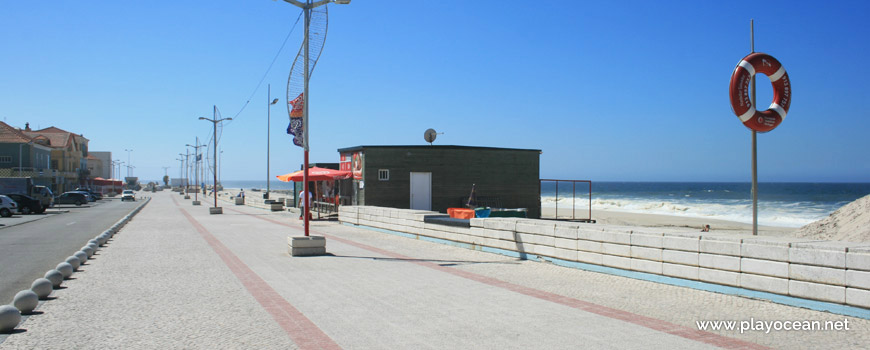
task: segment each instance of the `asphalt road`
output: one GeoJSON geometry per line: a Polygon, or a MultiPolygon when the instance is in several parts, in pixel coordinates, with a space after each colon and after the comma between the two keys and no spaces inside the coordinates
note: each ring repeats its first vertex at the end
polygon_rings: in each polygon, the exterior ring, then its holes
{"type": "MultiPolygon", "coordinates": [[[[138,206],[142,201],[122,202],[117,199],[107,199],[79,207],[71,205],[60,205],[50,214],[44,214],[44,218],[19,224],[14,226],[0,227],[0,305],[11,303],[15,293],[29,288],[34,280],[43,276],[48,270],[53,269],[60,263],[77,251],[91,239],[107,229],[138,206]]],[[[23,217],[2,218],[1,223],[35,219],[34,215],[23,217]]]]}

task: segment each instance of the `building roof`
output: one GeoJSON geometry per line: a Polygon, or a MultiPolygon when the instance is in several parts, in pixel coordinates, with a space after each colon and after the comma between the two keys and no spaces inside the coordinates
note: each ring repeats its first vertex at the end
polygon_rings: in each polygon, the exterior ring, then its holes
{"type": "Polygon", "coordinates": [[[448,145],[362,145],[351,147],[338,149],[338,152],[342,153],[360,151],[365,149],[380,148],[416,149],[452,149],[475,150],[488,150],[511,151],[524,151],[540,153],[543,151],[536,149],[523,149],[509,148],[487,147],[466,146],[448,145]]]}
{"type": "Polygon", "coordinates": [[[80,135],[52,126],[50,127],[32,131],[28,130],[19,130],[26,135],[34,139],[48,139],[48,146],[55,148],[65,148],[71,143],[77,143],[75,138],[79,138],[88,141],[88,139],[80,135]]]}
{"type": "Polygon", "coordinates": [[[13,127],[9,125],[4,122],[0,121],[0,143],[26,143],[31,141],[32,137],[28,136],[18,129],[13,127]]]}

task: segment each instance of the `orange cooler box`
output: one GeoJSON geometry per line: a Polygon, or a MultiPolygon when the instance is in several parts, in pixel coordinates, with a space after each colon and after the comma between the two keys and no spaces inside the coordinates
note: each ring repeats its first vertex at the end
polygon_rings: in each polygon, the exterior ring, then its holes
{"type": "Polygon", "coordinates": [[[448,215],[452,218],[463,219],[470,219],[475,217],[475,212],[473,209],[459,208],[448,208],[447,211],[448,215]]]}

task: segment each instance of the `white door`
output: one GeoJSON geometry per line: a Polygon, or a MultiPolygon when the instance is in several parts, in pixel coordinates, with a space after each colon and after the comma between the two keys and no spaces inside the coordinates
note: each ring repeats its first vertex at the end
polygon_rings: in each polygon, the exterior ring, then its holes
{"type": "Polygon", "coordinates": [[[427,210],[431,210],[431,172],[410,172],[410,209],[427,210]]]}

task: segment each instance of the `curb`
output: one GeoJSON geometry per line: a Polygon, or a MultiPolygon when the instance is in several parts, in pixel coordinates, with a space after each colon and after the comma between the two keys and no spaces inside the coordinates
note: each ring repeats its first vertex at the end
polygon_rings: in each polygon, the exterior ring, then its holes
{"type": "MultiPolygon", "coordinates": [[[[78,251],[72,254],[80,259],[82,264],[88,260],[94,252],[104,248],[105,244],[116,234],[151,201],[151,197],[147,197],[144,201],[129,213],[115,223],[108,229],[89,241],[78,251]],[[91,249],[91,252],[86,252],[91,249]]],[[[33,311],[39,308],[45,301],[53,292],[61,286],[62,282],[68,279],[73,274],[78,271],[78,267],[73,265],[73,272],[68,276],[63,276],[60,283],[55,284],[50,293],[44,298],[40,298],[39,302],[34,310],[25,314],[18,314],[20,320],[15,328],[9,329],[0,329],[0,345],[12,334],[15,334],[21,327],[31,316],[35,315],[33,311]]],[[[56,271],[58,274],[63,275],[59,270],[56,269],[47,271],[46,275],[56,271]]],[[[14,300],[10,305],[15,305],[17,300],[14,300]]],[[[67,262],[63,261],[58,267],[67,262]]],[[[27,221],[29,222],[36,221],[41,219],[27,221]]]]}

